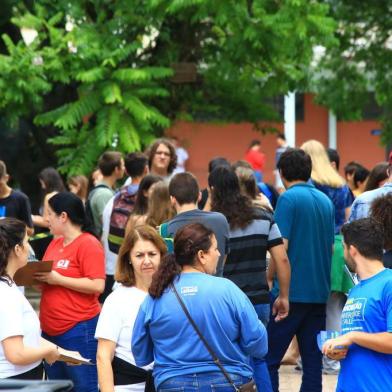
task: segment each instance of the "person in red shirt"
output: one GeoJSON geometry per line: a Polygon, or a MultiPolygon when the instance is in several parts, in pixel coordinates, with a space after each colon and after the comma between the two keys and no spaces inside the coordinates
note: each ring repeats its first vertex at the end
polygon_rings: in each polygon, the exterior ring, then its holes
{"type": "Polygon", "coordinates": [[[257,181],[262,181],[262,172],[263,172],[266,160],[265,154],[261,152],[261,142],[258,140],[253,140],[250,144],[245,156],[245,160],[251,165],[255,173],[257,181]]]}
{"type": "MultiPolygon", "coordinates": [[[[94,337],[98,317],[101,309],[98,299],[99,294],[103,292],[105,283],[104,251],[99,241],[92,235],[81,230],[85,219],[85,213],[83,202],[75,195],[69,192],[60,192],[49,199],[48,220],[50,231],[55,236],[45,252],[44,260],[53,260],[53,270],[48,273],[39,273],[35,275],[36,279],[43,283],[40,311],[40,320],[44,338],[65,349],[79,351],[84,358],[96,359],[97,343],[94,337]]],[[[49,379],[72,379],[76,392],[94,392],[98,391],[97,371],[95,366],[68,366],[63,362],[58,362],[52,366],[47,366],[46,371],[49,379]]]]}

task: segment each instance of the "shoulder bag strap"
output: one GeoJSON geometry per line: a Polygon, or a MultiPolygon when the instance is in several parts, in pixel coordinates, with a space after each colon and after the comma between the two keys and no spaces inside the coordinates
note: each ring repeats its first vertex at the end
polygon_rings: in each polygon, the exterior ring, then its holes
{"type": "Polygon", "coordinates": [[[233,387],[236,392],[240,391],[235,385],[230,376],[226,371],[218,358],[213,350],[204,337],[195,323],[181,298],[178,293],[173,283],[170,284],[170,285],[180,304],[184,312],[190,323],[205,346],[207,350],[213,359],[214,362],[219,368],[227,380],[233,387]]]}

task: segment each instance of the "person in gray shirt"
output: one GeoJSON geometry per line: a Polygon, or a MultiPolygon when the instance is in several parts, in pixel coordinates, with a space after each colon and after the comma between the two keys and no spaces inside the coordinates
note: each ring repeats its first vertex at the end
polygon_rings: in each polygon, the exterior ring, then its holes
{"type": "Polygon", "coordinates": [[[176,174],[171,180],[169,186],[169,192],[173,206],[175,207],[177,214],[173,219],[163,224],[166,232],[169,237],[174,238],[176,231],[188,223],[201,223],[214,231],[217,241],[219,251],[221,255],[218,262],[216,276],[222,276],[224,264],[229,250],[229,226],[226,218],[223,214],[216,212],[203,211],[198,209],[197,205],[200,195],[199,186],[197,181],[193,174],[186,172],[176,174]]]}

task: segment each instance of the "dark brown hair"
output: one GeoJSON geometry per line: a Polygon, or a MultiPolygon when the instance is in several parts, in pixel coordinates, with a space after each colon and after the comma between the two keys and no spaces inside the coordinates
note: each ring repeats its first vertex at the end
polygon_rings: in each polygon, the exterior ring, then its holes
{"type": "Polygon", "coordinates": [[[10,284],[12,280],[7,274],[6,271],[8,265],[9,259],[11,253],[14,249],[16,245],[22,246],[26,233],[26,224],[23,222],[14,218],[5,218],[0,220],[0,280],[6,282],[10,284]]]}
{"type": "Polygon", "coordinates": [[[170,160],[167,171],[169,175],[173,172],[177,165],[177,156],[175,148],[169,139],[161,138],[162,139],[157,139],[151,146],[149,150],[149,157],[148,162],[150,170],[152,165],[153,159],[159,146],[162,144],[166,146],[169,149],[170,153],[170,160]]]}
{"type": "Polygon", "coordinates": [[[169,190],[170,196],[173,196],[177,201],[179,205],[191,203],[197,203],[199,195],[199,188],[197,180],[194,175],[188,172],[176,174],[171,180],[169,186],[169,190]]]}
{"type": "Polygon", "coordinates": [[[222,167],[218,167],[211,172],[208,178],[208,183],[211,189],[211,210],[222,213],[227,219],[231,229],[246,227],[254,218],[254,212],[250,198],[241,194],[240,189],[239,181],[234,171],[230,168],[222,167]]]}
{"type": "Polygon", "coordinates": [[[98,161],[98,167],[101,172],[103,176],[108,176],[112,175],[115,169],[122,166],[121,165],[122,153],[115,151],[105,151],[100,157],[98,161]]]}
{"type": "Polygon", "coordinates": [[[386,162],[381,162],[376,165],[371,171],[368,177],[368,178],[364,192],[365,191],[373,190],[379,188],[380,184],[380,183],[388,178],[388,170],[389,164],[386,162]]]}
{"type": "Polygon", "coordinates": [[[141,226],[132,227],[125,233],[125,237],[119,251],[116,265],[115,276],[114,275],[116,281],[128,287],[135,285],[135,276],[133,267],[130,263],[130,253],[138,240],[149,241],[155,245],[159,251],[162,258],[166,254],[167,250],[165,242],[159,235],[155,229],[147,225],[139,225],[141,226]]]}
{"type": "Polygon", "coordinates": [[[148,199],[144,193],[148,191],[152,185],[158,182],[163,181],[162,177],[150,174],[149,174],[143,178],[139,185],[136,197],[135,205],[131,215],[143,215],[147,214],[148,206],[148,199]]]}
{"type": "Polygon", "coordinates": [[[200,250],[206,252],[210,249],[212,242],[213,231],[199,223],[193,223],[184,226],[177,231],[174,240],[174,253],[166,255],[160,264],[158,270],[153,276],[152,282],[149,291],[150,295],[154,298],[158,298],[162,296],[163,292],[173,281],[176,276],[181,273],[182,267],[186,265],[194,265],[196,260],[197,254],[200,250]]]}
{"type": "Polygon", "coordinates": [[[61,192],[65,191],[65,187],[62,178],[59,173],[55,168],[51,167],[48,167],[44,169],[39,173],[38,177],[45,185],[44,193],[47,194],[53,192],[61,192]]]}
{"type": "Polygon", "coordinates": [[[392,193],[388,193],[379,197],[374,200],[371,206],[371,212],[370,216],[379,222],[383,226],[384,234],[384,250],[392,250],[392,193]]]}

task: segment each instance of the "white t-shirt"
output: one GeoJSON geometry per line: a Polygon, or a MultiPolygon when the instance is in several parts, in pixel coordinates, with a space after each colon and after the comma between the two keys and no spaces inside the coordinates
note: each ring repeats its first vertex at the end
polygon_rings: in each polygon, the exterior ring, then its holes
{"type": "Polygon", "coordinates": [[[9,362],[5,357],[2,341],[7,338],[15,336],[23,336],[23,342],[25,346],[35,348],[40,347],[40,343],[41,333],[39,320],[37,315],[31,305],[15,284],[10,285],[4,281],[0,281],[0,372],[0,379],[6,378],[24,373],[38,366],[41,360],[28,365],[15,365],[9,362]]]}
{"type": "MultiPolygon", "coordinates": [[[[95,335],[96,339],[101,338],[116,342],[115,356],[136,366],[131,347],[132,333],[134,325],[140,306],[146,297],[147,293],[134,287],[126,287],[119,284],[119,287],[109,295],[104,303],[98,322],[95,335]]],[[[129,391],[140,392],[144,391],[145,383],[140,383],[124,386],[116,386],[115,391],[129,391]]],[[[146,370],[152,369],[153,363],[142,368],[146,370]]]]}
{"type": "Polygon", "coordinates": [[[103,222],[101,241],[103,245],[104,249],[105,257],[105,267],[106,275],[114,275],[116,262],[117,258],[117,254],[111,251],[109,248],[108,238],[110,226],[110,220],[113,207],[114,197],[112,197],[105,206],[102,217],[102,224],[103,222]]]}
{"type": "Polygon", "coordinates": [[[180,147],[178,147],[177,149],[176,147],[177,161],[177,166],[174,170],[174,174],[185,172],[185,164],[186,162],[189,158],[189,156],[187,152],[184,148],[180,147]]]}

